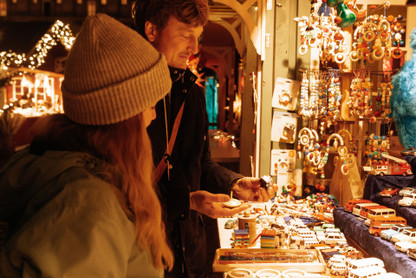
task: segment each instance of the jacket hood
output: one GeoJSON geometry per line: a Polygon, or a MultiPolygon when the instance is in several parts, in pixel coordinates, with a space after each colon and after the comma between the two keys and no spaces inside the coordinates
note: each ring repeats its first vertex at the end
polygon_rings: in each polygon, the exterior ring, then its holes
{"type": "Polygon", "coordinates": [[[75,176],[69,174],[71,169],[82,168],[94,168],[98,162],[96,158],[86,153],[63,151],[48,151],[41,155],[37,155],[30,153],[29,148],[25,148],[14,155],[0,171],[0,220],[8,222],[17,221],[26,209],[27,204],[30,200],[38,209],[54,196],[60,192],[67,182],[76,178],[80,178],[80,175],[75,176]]]}

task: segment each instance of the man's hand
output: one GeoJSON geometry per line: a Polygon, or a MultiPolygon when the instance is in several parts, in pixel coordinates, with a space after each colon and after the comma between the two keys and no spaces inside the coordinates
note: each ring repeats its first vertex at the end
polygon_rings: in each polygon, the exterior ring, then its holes
{"type": "Polygon", "coordinates": [[[269,200],[274,197],[278,189],[277,186],[273,184],[266,189],[266,188],[261,187],[260,178],[244,177],[238,180],[237,180],[232,189],[234,196],[239,199],[246,201],[265,202],[269,200]]]}
{"type": "Polygon", "coordinates": [[[201,191],[190,192],[190,209],[195,210],[210,217],[215,219],[222,217],[231,217],[238,213],[243,211],[249,208],[251,205],[244,203],[237,207],[233,208],[226,207],[223,203],[229,201],[230,197],[225,194],[213,194],[206,191],[199,190],[201,191]]]}

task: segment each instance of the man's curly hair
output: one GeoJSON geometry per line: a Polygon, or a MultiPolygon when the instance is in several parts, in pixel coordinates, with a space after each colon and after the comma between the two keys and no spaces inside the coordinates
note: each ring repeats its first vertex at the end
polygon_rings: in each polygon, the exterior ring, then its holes
{"type": "Polygon", "coordinates": [[[133,4],[132,15],[136,31],[146,38],[144,31],[146,20],[156,25],[159,30],[161,30],[165,28],[170,16],[174,16],[179,21],[194,27],[207,25],[208,19],[208,4],[206,0],[138,0],[133,4]]]}

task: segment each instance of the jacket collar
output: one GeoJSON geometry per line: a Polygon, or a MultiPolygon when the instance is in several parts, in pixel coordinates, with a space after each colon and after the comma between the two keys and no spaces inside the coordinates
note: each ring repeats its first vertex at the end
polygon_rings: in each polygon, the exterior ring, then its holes
{"type": "Polygon", "coordinates": [[[197,78],[189,69],[180,69],[172,67],[169,67],[171,77],[173,85],[180,84],[184,85],[185,87],[189,87],[193,85],[196,82],[197,78]]]}

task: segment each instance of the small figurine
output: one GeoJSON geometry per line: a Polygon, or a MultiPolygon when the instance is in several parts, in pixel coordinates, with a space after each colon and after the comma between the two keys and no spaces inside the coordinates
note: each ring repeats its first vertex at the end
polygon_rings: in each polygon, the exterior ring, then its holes
{"type": "Polygon", "coordinates": [[[386,187],[385,189],[380,192],[380,196],[385,197],[391,197],[395,195],[399,190],[399,188],[390,187],[386,187]]]}
{"type": "Polygon", "coordinates": [[[260,178],[261,187],[266,188],[266,189],[272,185],[272,181],[273,181],[271,176],[265,175],[260,178]]]}

